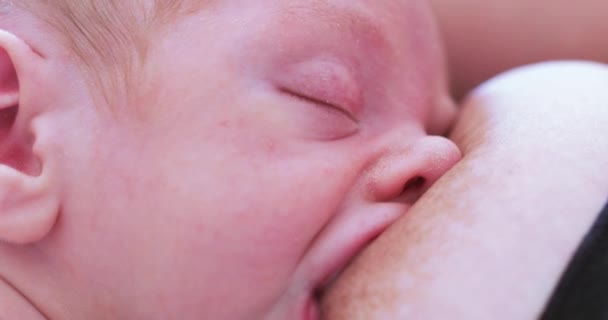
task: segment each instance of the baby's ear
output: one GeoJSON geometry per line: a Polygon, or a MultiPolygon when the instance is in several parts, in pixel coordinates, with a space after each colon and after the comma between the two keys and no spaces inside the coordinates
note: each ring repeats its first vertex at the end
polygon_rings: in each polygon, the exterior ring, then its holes
{"type": "Polygon", "coordinates": [[[58,193],[54,191],[49,176],[45,161],[45,144],[39,133],[40,125],[36,120],[45,115],[44,105],[41,101],[45,91],[43,77],[45,71],[44,58],[33,50],[27,43],[9,32],[0,30],[0,241],[16,244],[29,244],[43,239],[52,229],[58,216],[59,208],[58,193]]]}

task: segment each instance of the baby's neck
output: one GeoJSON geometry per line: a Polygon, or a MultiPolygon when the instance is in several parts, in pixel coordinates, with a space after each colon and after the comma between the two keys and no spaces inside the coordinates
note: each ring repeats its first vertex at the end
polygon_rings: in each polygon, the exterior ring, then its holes
{"type": "Polygon", "coordinates": [[[40,313],[35,306],[31,304],[29,300],[0,275],[0,319],[12,319],[35,320],[50,320],[40,313]]]}

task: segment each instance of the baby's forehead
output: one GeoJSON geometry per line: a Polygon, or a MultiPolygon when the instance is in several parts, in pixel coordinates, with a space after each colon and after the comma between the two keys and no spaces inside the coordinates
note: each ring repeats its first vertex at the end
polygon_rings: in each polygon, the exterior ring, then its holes
{"type": "Polygon", "coordinates": [[[339,72],[319,72],[299,70],[297,84],[301,84],[307,78],[340,77],[344,66],[362,90],[372,86],[375,94],[380,95],[379,91],[387,92],[396,99],[402,97],[403,88],[419,88],[418,92],[428,92],[428,86],[417,84],[432,82],[431,78],[437,78],[439,68],[437,46],[428,44],[437,41],[432,31],[432,25],[423,6],[417,5],[423,2],[380,0],[376,1],[350,0],[332,0],[320,1],[300,0],[232,1],[217,1],[207,10],[202,10],[181,22],[174,22],[185,27],[175,34],[187,43],[206,42],[208,47],[204,51],[192,52],[193,56],[211,55],[214,49],[221,50],[230,58],[230,63],[216,63],[217,68],[223,68],[221,72],[230,72],[235,64],[240,66],[239,74],[256,67],[284,71],[280,68],[273,69],[276,65],[304,62],[320,57],[337,60],[341,64],[339,72]],[[365,74],[364,80],[359,81],[359,74],[365,74]],[[418,76],[422,69],[428,74],[418,76]],[[411,73],[412,77],[402,77],[411,73]],[[380,81],[386,85],[379,86],[380,81]]]}
{"type": "Polygon", "coordinates": [[[356,42],[358,46],[353,50],[367,50],[382,51],[387,56],[394,54],[401,54],[411,48],[397,48],[395,44],[403,43],[404,39],[410,42],[416,37],[420,40],[436,40],[428,35],[430,25],[426,15],[419,14],[423,7],[416,5],[411,5],[412,1],[367,1],[347,0],[322,1],[294,0],[289,1],[269,0],[250,2],[237,6],[226,5],[226,9],[211,11],[212,20],[217,14],[226,17],[221,28],[226,32],[216,34],[217,38],[228,37],[230,32],[237,32],[244,24],[249,29],[258,29],[261,24],[263,31],[250,37],[270,38],[268,47],[273,48],[272,41],[297,42],[301,44],[320,42],[325,38],[334,36],[334,45],[348,41],[356,42]]]}
{"type": "Polygon", "coordinates": [[[346,40],[359,44],[350,51],[371,50],[378,52],[383,51],[385,56],[393,54],[402,54],[410,49],[396,48],[392,45],[407,35],[419,34],[424,27],[418,14],[420,1],[406,0],[402,1],[384,0],[373,1],[357,0],[282,0],[247,1],[237,0],[145,0],[141,1],[55,0],[50,3],[33,0],[16,1],[14,5],[28,10],[50,22],[62,35],[69,50],[77,57],[86,73],[94,80],[93,86],[113,91],[109,86],[116,83],[119,87],[129,87],[132,80],[124,77],[138,74],[137,66],[141,65],[148,49],[154,45],[155,37],[163,33],[162,29],[180,22],[182,18],[205,12],[201,17],[228,17],[211,22],[200,19],[198,23],[218,23],[213,35],[219,39],[228,37],[245,21],[244,17],[253,16],[246,28],[254,28],[261,24],[272,30],[256,35],[267,38],[268,47],[318,45],[325,39],[335,44],[346,40]],[[272,43],[280,38],[282,43],[272,43]]]}

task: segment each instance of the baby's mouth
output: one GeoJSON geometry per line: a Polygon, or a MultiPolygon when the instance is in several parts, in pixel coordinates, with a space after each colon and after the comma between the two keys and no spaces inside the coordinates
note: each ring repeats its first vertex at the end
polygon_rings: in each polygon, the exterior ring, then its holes
{"type": "Polygon", "coordinates": [[[373,242],[377,239],[377,237],[385,230],[381,230],[374,235],[374,236],[364,243],[338,268],[324,277],[322,281],[320,281],[318,286],[313,291],[311,301],[307,311],[308,317],[306,320],[322,320],[322,307],[321,309],[322,302],[327,292],[331,289],[334,284],[341,276],[344,272],[360,254],[362,252],[373,242]]]}
{"type": "Polygon", "coordinates": [[[339,272],[334,273],[327,281],[316,289],[315,290],[313,295],[316,301],[322,301],[323,298],[328,289],[332,286],[336,279],[341,275],[343,271],[339,271],[339,272]]]}
{"type": "Polygon", "coordinates": [[[342,271],[333,274],[327,281],[316,288],[312,293],[311,297],[307,303],[305,307],[303,319],[306,320],[322,320],[322,308],[321,310],[322,301],[326,292],[340,275],[342,271]]]}
{"type": "Polygon", "coordinates": [[[315,299],[311,299],[307,304],[304,311],[303,320],[321,320],[322,318],[321,311],[321,307],[320,300],[315,299]]]}
{"type": "MultiPolygon", "coordinates": [[[[355,259],[359,255],[355,255],[339,270],[336,271],[332,274],[317,287],[313,292],[313,296],[316,301],[321,302],[327,292],[341,276],[348,267],[355,259]]],[[[367,244],[373,242],[373,240],[367,244]]],[[[360,251],[362,251],[366,248],[362,248],[364,249],[360,251]]]]}
{"type": "Polygon", "coordinates": [[[303,317],[306,320],[317,320],[321,318],[321,303],[326,293],[352,262],[393,223],[400,217],[408,211],[409,207],[399,203],[388,203],[376,207],[372,212],[363,207],[355,211],[347,211],[347,214],[337,215],[317,237],[300,263],[294,275],[294,284],[293,289],[297,292],[303,293],[305,298],[303,317]]]}

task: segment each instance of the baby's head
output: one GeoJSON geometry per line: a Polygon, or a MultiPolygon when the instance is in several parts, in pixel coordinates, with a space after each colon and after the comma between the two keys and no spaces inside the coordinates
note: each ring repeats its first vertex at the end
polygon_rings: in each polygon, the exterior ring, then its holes
{"type": "Polygon", "coordinates": [[[13,313],[28,312],[25,303],[52,319],[303,319],[315,310],[315,294],[368,242],[410,207],[419,195],[459,159],[459,152],[449,140],[429,135],[445,130],[452,113],[446,95],[442,56],[428,10],[422,1],[285,0],[243,1],[109,0],[105,1],[57,0],[45,7],[38,1],[16,0],[2,4],[0,43],[0,261],[0,288],[14,288],[13,313]]]}

